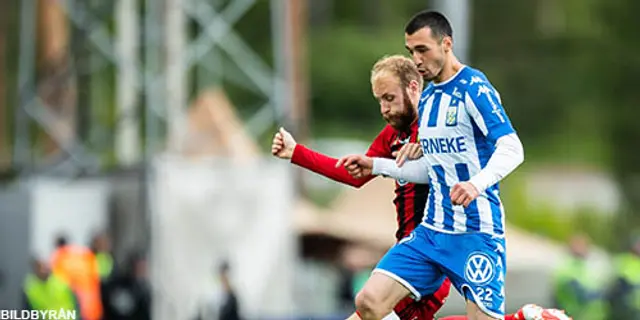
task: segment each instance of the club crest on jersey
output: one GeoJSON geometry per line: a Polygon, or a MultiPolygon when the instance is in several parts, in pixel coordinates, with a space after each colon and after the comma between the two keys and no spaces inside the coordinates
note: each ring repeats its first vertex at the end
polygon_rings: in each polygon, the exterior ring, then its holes
{"type": "Polygon", "coordinates": [[[396,183],[400,186],[404,186],[408,184],[408,181],[407,181],[400,179],[395,181],[397,182],[396,183]]]}
{"type": "Polygon", "coordinates": [[[455,126],[457,125],[458,113],[458,107],[457,103],[454,103],[447,108],[446,116],[446,120],[445,122],[446,126],[455,126]]]}

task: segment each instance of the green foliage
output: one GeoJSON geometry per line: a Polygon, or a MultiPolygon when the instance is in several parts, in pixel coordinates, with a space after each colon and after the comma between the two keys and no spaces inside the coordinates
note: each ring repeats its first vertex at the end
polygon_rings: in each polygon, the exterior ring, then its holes
{"type": "Polygon", "coordinates": [[[637,30],[640,30],[640,20],[636,18],[640,9],[640,1],[604,1],[598,5],[600,17],[604,20],[604,31],[601,39],[602,47],[607,49],[599,52],[599,63],[591,65],[590,73],[597,74],[603,87],[599,93],[598,100],[607,112],[603,112],[602,116],[607,123],[607,131],[612,150],[612,169],[619,181],[626,201],[626,206],[616,223],[617,230],[622,234],[630,232],[640,224],[640,216],[637,212],[640,208],[640,174],[640,153],[635,150],[640,137],[640,127],[637,122],[638,118],[638,107],[640,103],[640,96],[637,91],[637,77],[640,72],[640,43],[637,37],[637,30]]]}
{"type": "MultiPolygon", "coordinates": [[[[521,137],[531,145],[537,145],[545,148],[550,144],[573,145],[577,139],[587,140],[602,131],[603,123],[599,121],[602,108],[593,100],[602,83],[588,72],[589,68],[597,59],[597,45],[591,34],[575,31],[575,26],[583,23],[582,16],[588,16],[592,12],[586,4],[582,11],[572,8],[575,2],[547,2],[538,1],[518,2],[499,0],[492,5],[475,7],[472,64],[485,71],[502,95],[502,100],[521,137]],[[548,11],[555,13],[551,17],[542,7],[551,6],[548,11]]],[[[580,153],[572,152],[574,158],[587,158],[594,153],[600,154],[600,150],[579,149],[580,153]]],[[[592,27],[598,23],[592,21],[592,27]]]]}
{"type": "Polygon", "coordinates": [[[533,205],[526,193],[524,181],[524,177],[520,176],[509,177],[503,184],[502,198],[507,209],[506,216],[507,222],[522,229],[550,238],[559,242],[564,243],[574,234],[578,232],[588,234],[597,245],[610,249],[617,247],[617,238],[613,228],[614,222],[611,217],[588,208],[579,209],[571,212],[563,211],[552,205],[538,201],[533,205]]]}
{"type": "Polygon", "coordinates": [[[332,131],[341,132],[350,131],[375,133],[382,123],[377,102],[373,99],[369,80],[371,67],[377,60],[385,55],[403,52],[403,38],[396,33],[369,33],[365,30],[350,26],[333,27],[330,32],[314,35],[310,44],[311,74],[311,85],[313,89],[311,97],[313,127],[324,128],[326,134],[332,131]]]}
{"type": "Polygon", "coordinates": [[[585,165],[591,167],[595,167],[606,168],[610,166],[611,160],[611,148],[608,137],[603,125],[599,123],[599,118],[593,114],[588,112],[584,112],[581,108],[574,108],[567,111],[569,116],[564,125],[558,128],[551,129],[545,134],[546,138],[543,142],[534,137],[526,136],[522,137],[523,142],[525,149],[527,161],[532,161],[538,163],[549,163],[569,165],[585,165]]]}

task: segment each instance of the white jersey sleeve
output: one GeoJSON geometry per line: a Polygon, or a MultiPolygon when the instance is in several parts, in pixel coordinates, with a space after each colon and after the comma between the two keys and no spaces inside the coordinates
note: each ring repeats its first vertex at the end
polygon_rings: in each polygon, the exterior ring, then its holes
{"type": "Polygon", "coordinates": [[[419,158],[421,159],[407,161],[402,167],[398,167],[395,161],[396,160],[383,158],[373,158],[373,163],[372,174],[376,175],[380,175],[393,178],[397,180],[403,180],[411,183],[426,184],[429,182],[428,167],[427,159],[424,157],[419,158]]]}
{"type": "Polygon", "coordinates": [[[499,138],[496,143],[496,148],[493,154],[484,168],[474,176],[470,178],[469,182],[474,185],[479,192],[483,192],[487,188],[495,184],[514,170],[524,161],[524,151],[520,140],[516,134],[513,133],[499,138]]]}
{"type": "Polygon", "coordinates": [[[502,105],[500,97],[496,90],[486,81],[473,81],[465,96],[465,104],[467,111],[482,133],[495,148],[485,167],[475,175],[470,178],[470,182],[481,192],[490,186],[494,185],[510,173],[524,161],[524,153],[522,145],[502,105]]]}

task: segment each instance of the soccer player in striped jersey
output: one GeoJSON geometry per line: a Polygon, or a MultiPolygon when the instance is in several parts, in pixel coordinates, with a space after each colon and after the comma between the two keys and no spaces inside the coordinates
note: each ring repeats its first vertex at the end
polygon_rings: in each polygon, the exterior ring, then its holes
{"type": "MultiPolygon", "coordinates": [[[[380,103],[380,111],[387,124],[374,140],[366,154],[371,157],[394,159],[398,153],[406,155],[411,153],[410,149],[417,144],[417,105],[420,94],[420,89],[407,90],[405,83],[415,81],[421,89],[421,77],[414,63],[407,58],[400,56],[392,56],[381,59],[374,65],[371,75],[372,88],[380,103]]],[[[340,182],[359,188],[375,177],[371,175],[360,179],[353,178],[343,166],[337,166],[338,160],[317,152],[297,143],[290,133],[281,128],[274,136],[271,153],[280,158],[289,160],[294,164],[340,182]]],[[[422,219],[427,199],[428,185],[414,184],[396,180],[396,197],[394,201],[397,213],[398,229],[395,236],[399,240],[408,236],[422,219]]],[[[407,297],[394,307],[395,314],[401,319],[409,319],[432,320],[449,293],[450,283],[446,278],[441,287],[433,294],[417,300],[407,297]]],[[[552,311],[529,304],[508,319],[538,319],[528,316],[552,311]]],[[[558,318],[538,318],[554,320],[558,318]]]]}
{"type": "MultiPolygon", "coordinates": [[[[422,79],[411,59],[401,56],[392,56],[379,60],[372,69],[371,81],[375,91],[379,87],[393,88],[396,90],[378,98],[388,102],[381,105],[381,113],[387,124],[373,141],[366,154],[371,157],[380,157],[395,160],[395,154],[407,143],[417,143],[417,107],[409,99],[405,89],[412,80],[415,84],[413,91],[418,96],[422,88],[422,79]]],[[[342,183],[359,188],[376,176],[370,176],[360,179],[352,178],[344,167],[337,165],[338,159],[324,155],[295,142],[290,133],[281,128],[273,140],[272,153],[281,159],[290,159],[292,163],[342,183]]],[[[399,240],[409,235],[422,220],[428,192],[428,185],[408,183],[399,179],[396,183],[394,203],[396,207],[398,229],[395,236],[399,240]]],[[[398,303],[394,308],[395,313],[401,320],[432,319],[442,306],[450,291],[450,281],[446,278],[440,280],[438,290],[417,300],[407,297],[398,303]]]]}
{"type": "MultiPolygon", "coordinates": [[[[502,106],[499,95],[483,73],[459,62],[452,51],[453,38],[450,24],[442,14],[428,10],[415,15],[405,28],[406,46],[424,79],[430,82],[419,99],[418,116],[419,138],[424,156],[419,160],[407,162],[400,168],[394,160],[357,155],[345,157],[339,161],[356,179],[372,175],[381,175],[416,183],[427,183],[431,186],[423,222],[408,236],[398,242],[382,259],[356,299],[357,312],[362,319],[382,319],[397,302],[410,295],[417,299],[434,292],[443,278],[448,277],[456,288],[467,300],[467,318],[472,319],[504,319],[504,281],[505,273],[504,210],[499,197],[498,182],[517,167],[524,159],[522,145],[502,106]]],[[[545,316],[541,310],[533,319],[569,319],[562,314],[545,316]]]]}

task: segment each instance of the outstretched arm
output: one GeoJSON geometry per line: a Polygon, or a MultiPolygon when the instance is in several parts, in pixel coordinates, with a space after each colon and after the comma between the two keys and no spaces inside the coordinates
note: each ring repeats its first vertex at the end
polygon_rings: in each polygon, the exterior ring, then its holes
{"type": "MultiPolygon", "coordinates": [[[[342,166],[338,166],[338,159],[327,156],[297,143],[290,133],[282,128],[275,134],[272,147],[272,154],[282,159],[290,159],[292,163],[299,166],[339,182],[358,188],[362,186],[375,177],[361,177],[355,178],[342,166]]],[[[367,151],[367,155],[379,157],[392,157],[389,145],[389,140],[393,134],[393,130],[390,126],[386,126],[377,136],[367,151]]]]}
{"type": "Polygon", "coordinates": [[[376,176],[369,176],[358,179],[351,176],[343,166],[336,167],[338,159],[330,157],[321,153],[317,152],[302,145],[298,144],[295,147],[291,161],[292,163],[336,181],[358,188],[359,188],[374,178],[376,176]]]}
{"type": "Polygon", "coordinates": [[[405,162],[402,167],[398,167],[395,161],[391,159],[379,158],[373,158],[372,175],[380,175],[393,178],[399,180],[404,180],[411,183],[425,184],[429,184],[428,165],[427,158],[423,157],[422,158],[405,162]]]}

